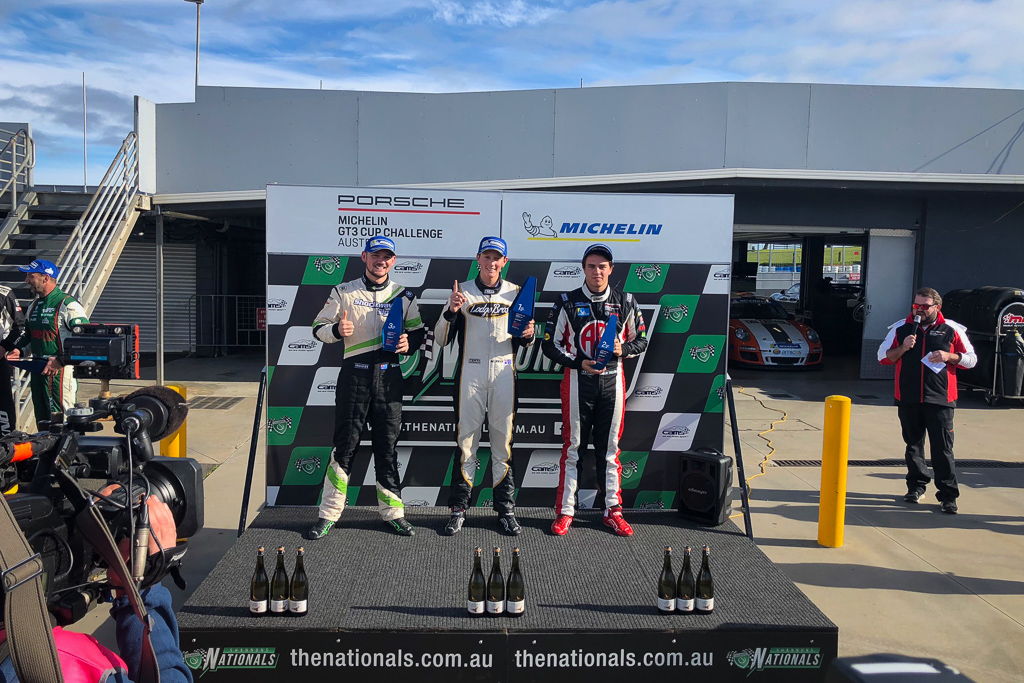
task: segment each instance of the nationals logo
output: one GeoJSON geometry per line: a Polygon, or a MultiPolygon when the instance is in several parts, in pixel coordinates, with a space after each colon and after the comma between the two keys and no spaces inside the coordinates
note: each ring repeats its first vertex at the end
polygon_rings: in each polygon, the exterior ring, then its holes
{"type": "Polygon", "coordinates": [[[710,344],[705,345],[692,348],[690,354],[693,359],[698,360],[703,363],[706,362],[715,356],[716,351],[714,345],[710,344]]]}
{"type": "Polygon", "coordinates": [[[655,282],[661,275],[662,270],[660,265],[656,264],[646,264],[637,266],[634,272],[638,279],[651,283],[655,282]]]}
{"type": "Polygon", "coordinates": [[[267,420],[267,428],[268,432],[274,432],[280,435],[284,435],[292,428],[293,422],[292,417],[284,417],[280,418],[267,420]]]}
{"type": "Polygon", "coordinates": [[[321,468],[321,460],[317,457],[298,458],[294,463],[296,469],[308,475],[313,475],[321,468]]]}
{"type": "Polygon", "coordinates": [[[318,271],[327,274],[332,274],[341,267],[341,261],[340,257],[335,256],[333,257],[318,257],[314,259],[314,268],[318,271]]]}
{"type": "Polygon", "coordinates": [[[689,310],[688,306],[681,304],[674,306],[665,308],[663,314],[665,318],[677,323],[682,321],[685,318],[689,316],[689,310]]]}

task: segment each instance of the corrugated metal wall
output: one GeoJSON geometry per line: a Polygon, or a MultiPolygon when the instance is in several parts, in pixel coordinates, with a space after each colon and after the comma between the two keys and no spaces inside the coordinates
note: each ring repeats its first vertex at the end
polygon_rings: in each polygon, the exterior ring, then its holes
{"type": "MultiPolygon", "coordinates": [[[[154,352],[156,343],[156,259],[155,244],[148,242],[129,242],[125,247],[91,316],[93,322],[136,323],[140,326],[140,347],[143,352],[154,352]]],[[[194,244],[165,244],[165,309],[165,343],[167,352],[190,351],[190,299],[196,292],[196,248],[194,244]]]]}

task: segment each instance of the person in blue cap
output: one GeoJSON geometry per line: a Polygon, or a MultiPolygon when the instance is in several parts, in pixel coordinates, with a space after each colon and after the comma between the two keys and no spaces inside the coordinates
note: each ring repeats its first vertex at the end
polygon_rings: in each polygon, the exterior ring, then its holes
{"type": "Polygon", "coordinates": [[[20,349],[11,349],[10,357],[18,358],[22,349],[27,348],[35,358],[47,358],[48,362],[41,373],[32,373],[30,383],[36,422],[51,421],[56,417],[61,418],[65,410],[74,406],[77,392],[77,385],[72,368],[63,366],[59,359],[63,351],[64,340],[71,335],[73,326],[89,322],[85,309],[77,299],[61,290],[57,285],[60,268],[46,259],[37,259],[17,269],[26,274],[25,281],[36,298],[29,305],[26,312],[25,333],[16,344],[20,349]]]}
{"type": "Polygon", "coordinates": [[[388,527],[398,535],[413,536],[414,528],[405,518],[395,445],[401,428],[403,387],[399,356],[414,353],[425,338],[425,329],[412,291],[390,280],[389,274],[396,261],[396,245],[390,238],[379,235],[367,240],[361,256],[365,269],[362,277],[335,286],[312,324],[313,335],[326,344],[342,342],[343,354],[337,385],[332,459],[324,481],[317,522],[304,534],[307,539],[315,540],[328,535],[345,508],[351,463],[359,447],[360,436],[365,426],[370,424],[379,512],[388,527]],[[382,349],[382,328],[394,302],[402,302],[404,327],[395,352],[382,349]]]}
{"type": "Polygon", "coordinates": [[[533,343],[534,327],[532,320],[519,338],[511,336],[508,330],[509,312],[521,288],[501,278],[501,272],[508,262],[506,242],[499,237],[487,236],[481,240],[476,258],[480,274],[474,279],[463,283],[455,282],[447,305],[435,328],[434,338],[439,345],[446,346],[457,340],[459,349],[454,394],[456,413],[456,445],[459,452],[460,467],[449,497],[450,517],[443,531],[444,535],[454,535],[462,529],[478,463],[478,450],[485,413],[487,417],[494,506],[502,533],[518,536],[522,529],[514,514],[514,475],[511,456],[515,413],[515,354],[519,348],[533,343]]]}

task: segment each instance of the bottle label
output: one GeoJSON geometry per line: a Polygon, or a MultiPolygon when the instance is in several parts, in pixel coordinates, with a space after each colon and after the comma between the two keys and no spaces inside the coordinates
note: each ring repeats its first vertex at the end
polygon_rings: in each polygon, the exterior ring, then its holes
{"type": "Polygon", "coordinates": [[[691,599],[676,598],[676,610],[682,612],[692,612],[695,607],[695,600],[691,598],[691,599]]]}
{"type": "Polygon", "coordinates": [[[483,614],[485,611],[485,605],[484,601],[479,601],[467,600],[467,607],[469,614],[483,614]]]}
{"type": "Polygon", "coordinates": [[[695,605],[697,610],[704,611],[712,611],[714,608],[714,597],[706,599],[697,598],[695,605]]]}
{"type": "Polygon", "coordinates": [[[509,599],[506,604],[508,614],[520,614],[524,613],[525,609],[525,600],[514,601],[509,599]]]}
{"type": "Polygon", "coordinates": [[[287,609],[288,600],[270,600],[270,611],[276,613],[284,613],[287,609]]]}
{"type": "Polygon", "coordinates": [[[500,614],[504,612],[504,601],[492,601],[488,600],[486,603],[486,609],[488,613],[495,614],[500,614]]]}
{"type": "Polygon", "coordinates": [[[675,599],[666,599],[659,597],[657,603],[659,611],[674,611],[675,605],[675,599]]]}
{"type": "Polygon", "coordinates": [[[258,601],[250,600],[249,603],[249,611],[252,613],[265,613],[268,608],[267,601],[265,600],[258,601]]]}
{"type": "Polygon", "coordinates": [[[307,610],[307,600],[289,600],[288,605],[289,611],[295,613],[305,613],[307,610]]]}

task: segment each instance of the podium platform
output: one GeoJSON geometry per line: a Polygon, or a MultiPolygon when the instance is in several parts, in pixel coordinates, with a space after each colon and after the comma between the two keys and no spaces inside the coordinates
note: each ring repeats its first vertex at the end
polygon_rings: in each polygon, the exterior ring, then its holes
{"type": "Polygon", "coordinates": [[[672,511],[626,511],[635,536],[621,539],[601,524],[598,512],[580,512],[567,537],[554,537],[548,529],[554,515],[550,508],[518,508],[523,535],[508,538],[497,530],[497,517],[490,509],[470,509],[464,530],[453,538],[440,535],[449,510],[437,507],[408,507],[407,516],[418,532],[410,539],[389,532],[373,508],[349,508],[329,536],[317,541],[302,540],[301,533],[316,520],[315,508],[272,508],[264,510],[179,611],[182,649],[197,678],[205,683],[305,680],[516,681],[601,681],[637,673],[697,681],[819,681],[838,652],[838,629],[733,523],[710,529],[688,523],[672,511]],[[311,581],[308,616],[252,618],[248,612],[249,585],[259,545],[265,545],[267,572],[273,574],[276,546],[284,545],[290,574],[298,545],[306,547],[305,567],[311,581]],[[484,548],[484,573],[488,574],[492,546],[502,547],[502,568],[507,578],[513,547],[519,547],[526,586],[526,613],[520,617],[470,617],[465,608],[473,548],[484,548]],[[673,546],[676,573],[681,569],[683,546],[693,546],[696,573],[703,544],[709,544],[716,595],[714,613],[660,616],[654,607],[664,545],[673,546]]]}

